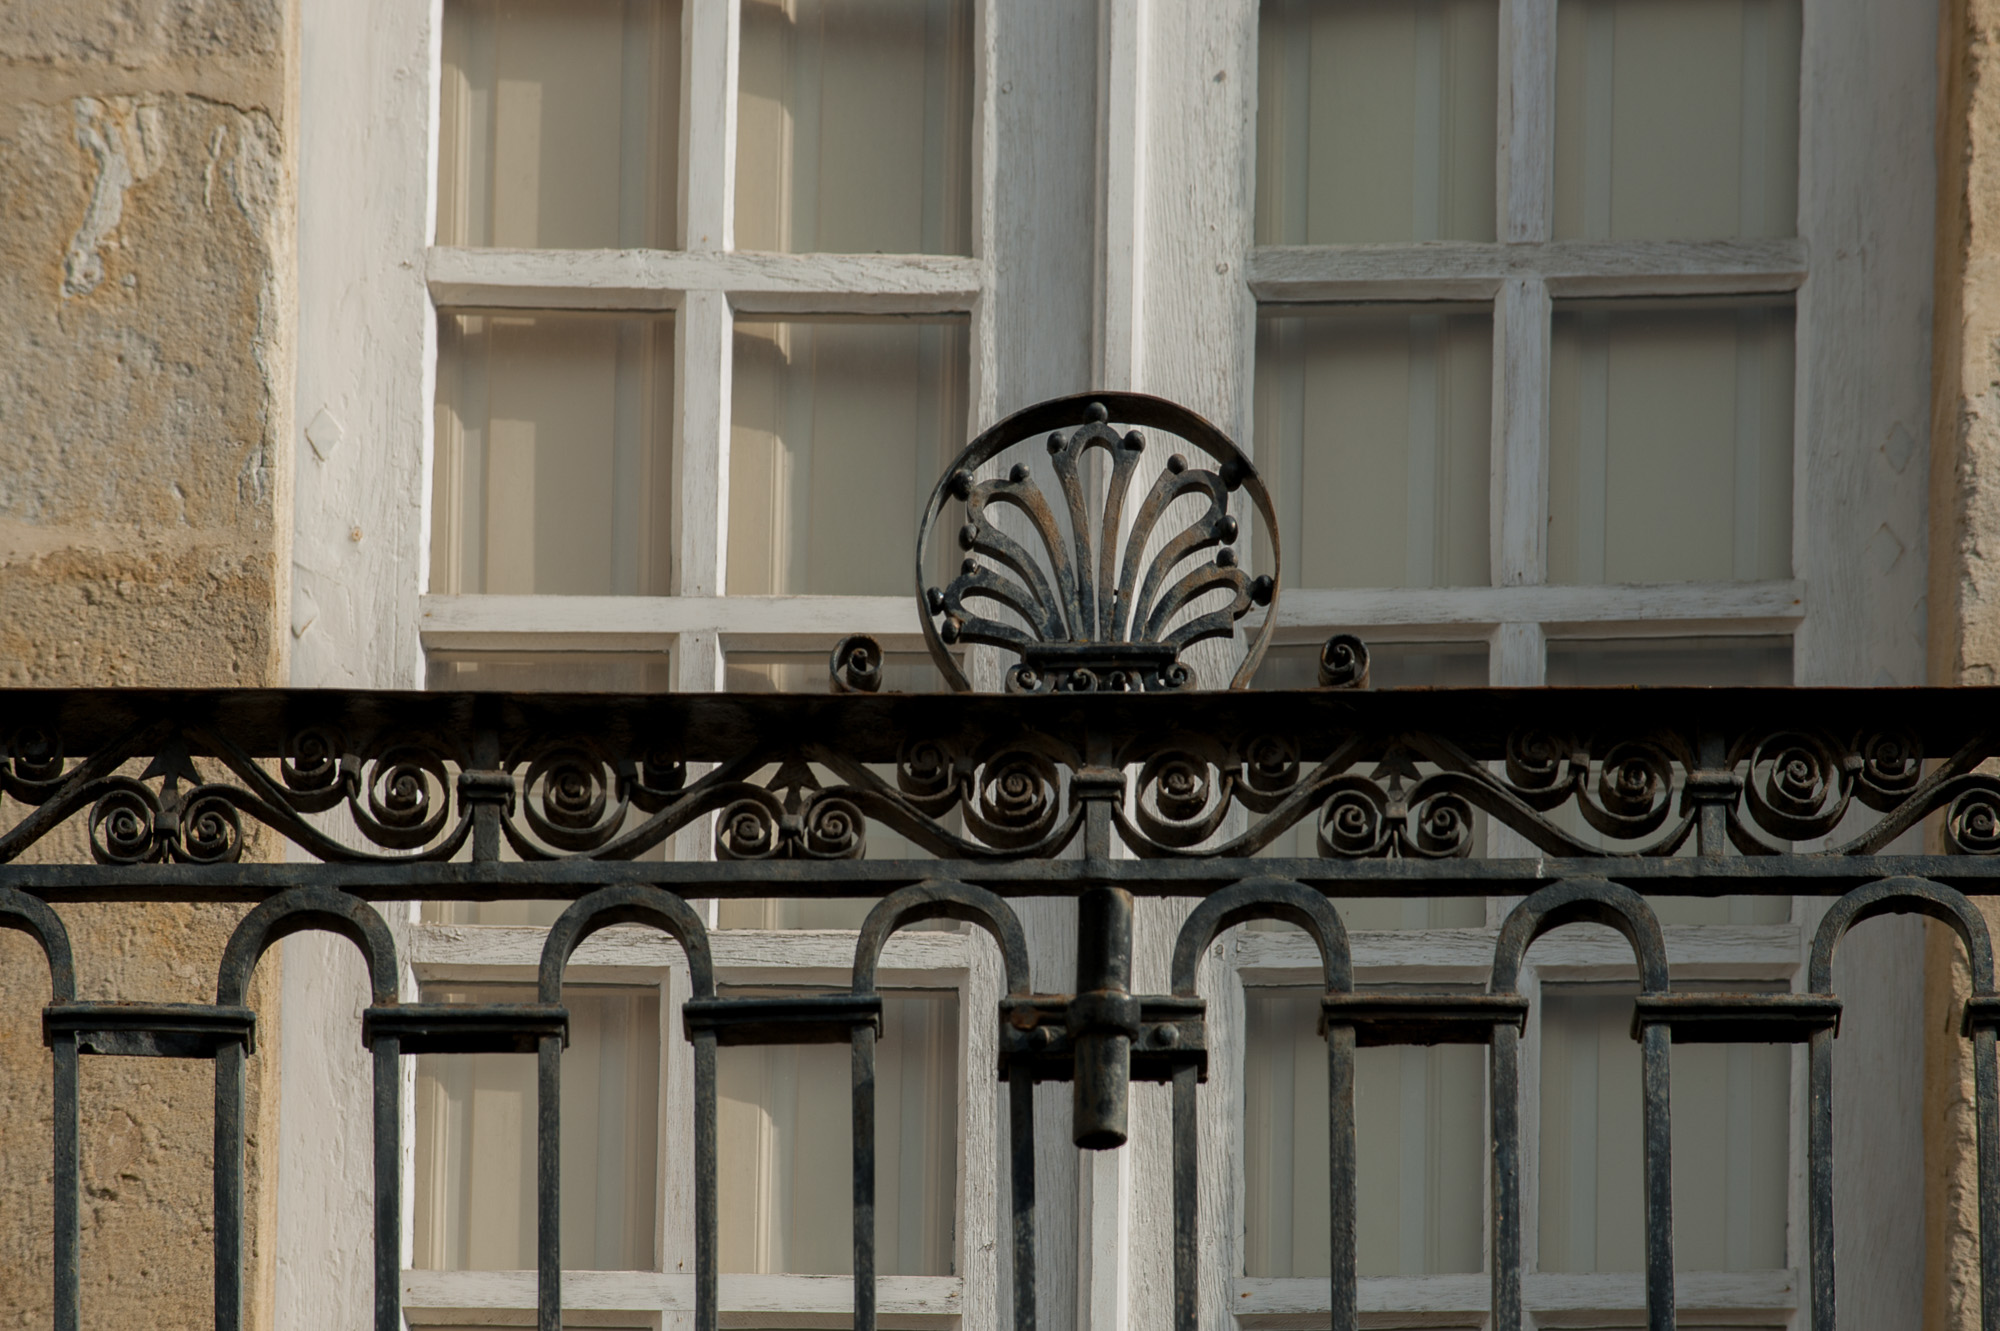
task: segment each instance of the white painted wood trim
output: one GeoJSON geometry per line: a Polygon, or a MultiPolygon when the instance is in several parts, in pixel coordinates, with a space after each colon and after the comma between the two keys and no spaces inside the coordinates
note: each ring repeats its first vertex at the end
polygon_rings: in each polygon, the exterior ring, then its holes
{"type": "MultiPolygon", "coordinates": [[[[1490,1307],[1490,1278],[1482,1274],[1362,1278],[1359,1283],[1359,1302],[1365,1325],[1408,1327],[1412,1322],[1382,1314],[1484,1315],[1490,1307]]],[[[1787,1313],[1798,1306],[1803,1292],[1798,1271],[1682,1272],[1675,1276],[1676,1303],[1679,1312],[1787,1313]]],[[[1561,1325],[1572,1325],[1571,1316],[1598,1313],[1614,1315],[1644,1311],[1643,1277],[1637,1273],[1566,1275],[1530,1273],[1523,1278],[1523,1301],[1530,1313],[1561,1315],[1561,1325]]],[[[1323,1324],[1327,1306],[1325,1280],[1298,1278],[1238,1278],[1234,1310],[1242,1326],[1265,1328],[1303,1327],[1314,1313],[1323,1324]]],[[[1462,1325],[1456,1321],[1425,1321],[1420,1325],[1462,1325]]]]}
{"type": "Polygon", "coordinates": [[[690,0],[683,6],[682,77],[682,172],[678,202],[684,248],[693,252],[725,251],[733,246],[733,223],[737,72],[740,25],[739,6],[726,0],[690,0]]]}
{"type": "Polygon", "coordinates": [[[1511,243],[1547,241],[1551,231],[1553,184],[1555,0],[1502,0],[1500,22],[1501,36],[1496,178],[1499,195],[1496,235],[1511,243]]]}
{"type": "Polygon", "coordinates": [[[1795,238],[1701,241],[1552,241],[1503,244],[1436,242],[1390,245],[1258,247],[1249,253],[1249,281],[1252,294],[1264,302],[1391,300],[1492,299],[1510,279],[1540,277],[1557,297],[1644,295],[1719,295],[1791,291],[1803,284],[1809,268],[1806,243],[1795,238]]]}
{"type": "MultiPolygon", "coordinates": [[[[729,972],[729,983],[759,983],[744,976],[785,973],[793,983],[802,982],[805,972],[824,972],[846,982],[850,979],[858,935],[852,931],[807,931],[715,930],[708,935],[716,972],[729,972]]],[[[532,971],[538,964],[547,930],[539,927],[424,924],[411,927],[411,963],[427,979],[462,978],[466,968],[482,967],[532,971]]],[[[682,964],[681,945],[660,931],[640,926],[614,926],[592,935],[575,951],[571,968],[634,968],[650,970],[682,964]]],[[[907,930],[893,935],[883,951],[881,970],[883,976],[966,970],[973,946],[985,946],[985,938],[951,931],[907,930]]]]}
{"type": "Polygon", "coordinates": [[[615,250],[517,250],[435,246],[426,252],[425,273],[432,296],[439,306],[603,310],[655,310],[677,308],[690,291],[726,291],[735,309],[761,313],[921,314],[969,312],[986,284],[985,266],[979,260],[962,256],[615,250]]]}
{"type": "Polygon", "coordinates": [[[1139,390],[1142,376],[1145,272],[1148,7],[1140,0],[1100,0],[1098,109],[1099,113],[1098,274],[1095,385],[1108,389],[1139,390]]]}
{"type": "MultiPolygon", "coordinates": [[[[874,635],[892,650],[919,650],[921,629],[914,597],[764,596],[600,597],[432,595],[420,599],[422,641],[430,648],[591,650],[669,648],[676,634],[721,634],[726,646],[747,650],[813,650],[854,632],[874,635]]],[[[1752,583],[1285,590],[1280,603],[1279,641],[1304,642],[1335,628],[1438,630],[1456,638],[1491,632],[1505,624],[1540,623],[1554,636],[1620,636],[1653,633],[1789,631],[1806,613],[1806,586],[1797,580],[1752,583]]],[[[1245,620],[1246,632],[1261,626],[1261,616],[1245,620]]]]}
{"type": "MultiPolygon", "coordinates": [[[[1546,683],[1546,637],[1541,624],[1532,622],[1507,622],[1497,626],[1489,638],[1489,682],[1496,687],[1532,687],[1546,683]]],[[[1526,845],[1512,845],[1506,851],[1495,847],[1494,854],[1529,853],[1526,845]]]]}
{"type": "Polygon", "coordinates": [[[1800,581],[1603,585],[1524,585],[1484,588],[1285,589],[1280,600],[1280,630],[1303,625],[1461,626],[1488,629],[1507,623],[1542,622],[1558,635],[1563,627],[1673,622],[1675,632],[1687,632],[1687,621],[1723,624],[1742,621],[1789,625],[1806,614],[1806,586],[1800,581]]]}
{"type": "MultiPolygon", "coordinates": [[[[1484,984],[1491,972],[1498,930],[1469,928],[1355,932],[1351,936],[1357,983],[1484,984]]],[[[1668,960],[1676,979],[1788,980],[1801,966],[1801,930],[1795,923],[1770,925],[1692,925],[1663,927],[1668,960]]],[[[1536,941],[1530,955],[1543,978],[1553,982],[1616,980],[1637,975],[1630,943],[1603,925],[1568,925],[1536,941]]],[[[1236,931],[1231,953],[1237,971],[1249,985],[1318,984],[1323,974],[1316,945],[1303,932],[1236,931]]]]}
{"type": "MultiPolygon", "coordinates": [[[[674,587],[685,598],[718,598],[726,584],[730,409],[733,359],[733,320],[725,298],[716,291],[689,293],[676,322],[676,413],[674,426],[676,543],[674,587]]],[[[523,597],[518,600],[555,601],[569,598],[523,597]]]]}
{"type": "MultiPolygon", "coordinates": [[[[845,1325],[852,1312],[853,1282],[849,1276],[777,1275],[721,1275],[717,1286],[724,1325],[762,1325],[756,1315],[784,1314],[786,1326],[845,1325]],[[791,1314],[841,1319],[824,1323],[794,1320],[791,1314]]],[[[532,1271],[458,1271],[406,1270],[402,1276],[404,1309],[411,1322],[456,1312],[531,1310],[536,1307],[536,1273],[532,1271]]],[[[582,1311],[685,1312],[694,1309],[694,1277],[647,1272],[566,1270],[563,1277],[565,1309],[582,1311]]],[[[887,1326],[942,1327],[957,1324],[964,1304],[963,1282],[955,1277],[882,1276],[878,1281],[878,1308],[887,1326]]]]}
{"type": "Polygon", "coordinates": [[[1493,314],[1491,476],[1491,580],[1496,586],[1544,584],[1548,576],[1546,559],[1551,302],[1547,286],[1539,277],[1507,278],[1496,297],[1493,314]]]}

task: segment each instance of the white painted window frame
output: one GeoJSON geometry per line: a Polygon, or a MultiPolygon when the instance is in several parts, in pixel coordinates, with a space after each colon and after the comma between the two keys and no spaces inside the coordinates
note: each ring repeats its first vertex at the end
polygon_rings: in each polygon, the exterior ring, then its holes
{"type": "MultiPolygon", "coordinates": [[[[1852,667],[1829,648],[1821,626],[1855,617],[1828,594],[1861,595],[1829,553],[1829,472],[1850,471],[1860,439],[1827,440],[1819,404],[1854,353],[1838,346],[1855,305],[1817,296],[1841,260],[1825,242],[1833,193],[1821,181],[1828,128],[1811,111],[1837,103],[1834,89],[1867,85],[1855,64],[1870,58],[1856,6],[1808,3],[1802,74],[1800,218],[1797,237],[1716,241],[1557,241],[1552,234],[1556,0],[1497,0],[1501,22],[1495,242],[1246,247],[1248,300],[1238,307],[1238,363],[1253,360],[1258,308],[1321,303],[1475,301],[1491,304],[1494,335],[1490,587],[1286,591],[1276,641],[1309,644],[1340,630],[1379,640],[1486,640],[1492,685],[1543,685],[1550,640],[1785,635],[1793,640],[1796,682],[1832,682],[1852,667]],[[1789,295],[1796,300],[1793,573],[1787,580],[1649,585],[1552,585],[1548,582],[1549,368],[1552,302],[1569,297],[1789,295]]],[[[1533,1319],[1629,1321],[1645,1307],[1640,1274],[1557,1275],[1536,1273],[1541,984],[1637,979],[1627,944],[1606,929],[1571,927],[1536,944],[1522,978],[1534,1009],[1522,1046],[1524,1303],[1533,1319]]],[[[1802,1048],[1792,1050],[1787,1271],[1683,1274],[1676,1283],[1683,1316],[1802,1326],[1799,1292],[1805,1264],[1805,1063],[1802,1048]]],[[[1799,899],[1787,925],[1667,927],[1669,957],[1676,979],[1783,981],[1796,988],[1823,903],[1799,899]]],[[[1485,984],[1505,901],[1491,901],[1487,929],[1355,934],[1356,981],[1485,984]]],[[[1232,1312],[1243,1327],[1282,1327],[1327,1310],[1325,1282],[1244,1277],[1242,1120],[1217,1122],[1213,1109],[1203,1119],[1232,1145],[1227,1161],[1206,1161],[1203,1186],[1227,1189],[1234,1245],[1232,1312]]],[[[1215,972],[1224,992],[1214,999],[1240,1072],[1244,986],[1318,983],[1315,949],[1302,934],[1243,933],[1226,944],[1215,972]]],[[[1490,1274],[1367,1278],[1360,1283],[1363,1316],[1401,1313],[1481,1323],[1490,1309],[1490,1274]]],[[[1883,1112],[1883,1087],[1844,1087],[1846,1113],[1857,1099],[1883,1112]]],[[[1256,67],[1255,0],[1240,0],[1250,12],[1237,39],[1256,67]]],[[[1922,682],[1918,663],[1852,683],[1922,682]]],[[[1534,853],[1527,843],[1501,832],[1493,853],[1534,853]]],[[[1254,209],[1255,137],[1242,146],[1254,209]]],[[[1255,136],[1254,94],[1245,133],[1255,136]]]]}
{"type": "MultiPolygon", "coordinates": [[[[1021,33],[1029,21],[989,0],[978,7],[973,247],[970,258],[747,255],[729,250],[730,151],[704,158],[706,208],[682,219],[686,250],[535,255],[431,247],[440,0],[301,0],[297,490],[292,551],[292,682],[302,686],[422,687],[425,648],[671,650],[680,688],[717,688],[726,651],[818,648],[844,632],[871,631],[893,650],[917,643],[915,604],[902,598],[724,598],[729,328],[734,313],[966,312],[971,329],[971,428],[1025,403],[995,392],[1004,340],[1014,383],[1069,383],[1070,372],[1014,327],[1088,305],[1092,383],[1183,400],[1248,443],[1256,302],[1435,296],[1496,300],[1528,336],[1496,337],[1496,373],[1531,379],[1547,338],[1535,312],[1554,296],[1796,290],[1799,327],[1792,580],[1647,588],[1547,587],[1538,577],[1543,419],[1502,419],[1493,588],[1287,592],[1279,638],[1308,643],[1339,627],[1384,640],[1487,637],[1494,683],[1540,683],[1546,637],[1791,632],[1798,682],[1868,684],[1922,679],[1922,548],[1929,360],[1908,353],[1928,332],[1932,102],[1935,17],[1919,0],[1809,0],[1804,47],[1799,239],[1730,246],[1596,246],[1547,240],[1547,199],[1508,199],[1497,244],[1280,250],[1252,246],[1257,0],[1182,5],[1099,0],[1093,286],[1013,284],[1008,325],[996,327],[994,254],[1070,254],[1026,233],[1022,212],[995,224],[995,28],[1021,33]],[[677,448],[702,447],[714,490],[677,484],[677,597],[663,598],[426,597],[436,306],[461,303],[675,312],[677,448]]],[[[339,942],[303,935],[285,941],[276,1322],[283,1329],[369,1326],[368,1062],[352,1035],[367,992],[339,942]]],[[[1051,1208],[1075,1176],[1076,1229],[1045,1208],[1044,1321],[1107,1331],[1158,1322],[1170,1249],[1156,1188],[1165,1142],[1153,1088],[1136,1088],[1132,1146],[1078,1162],[1059,1131],[1040,1143],[1051,1208]]],[[[1874,1065],[1876,1095],[1837,1077],[1838,1115],[1873,1132],[1868,1167],[1839,1177],[1844,1311],[1871,1325],[1914,1321],[1870,1289],[1909,1285],[1909,1241],[1887,1190],[1915,1186],[1920,1156],[1887,1088],[1916,1074],[1920,932],[1878,923],[1842,951],[1888,976],[1852,997],[1848,1035],[1871,1023],[1905,1056],[1874,1065]]],[[[1299,1292],[1240,1288],[1240,1108],[1211,1085],[1203,1098],[1204,1323],[1226,1327],[1245,1301],[1275,1319],[1299,1292]]],[[[695,58],[734,46],[734,4],[687,0],[683,41],[685,134],[728,145],[733,61],[695,58]]],[[[1268,936],[1223,940],[1202,982],[1213,997],[1218,1068],[1241,1056],[1241,984],[1300,977],[1299,961],[1268,936]]],[[[1552,31],[1554,0],[1500,0],[1510,69],[1532,73],[1548,47],[1510,34],[1552,31]]],[[[1052,53],[1008,46],[1007,93],[1066,106],[1076,84],[1037,72],[1052,53]]],[[[1503,152],[1521,158],[1549,125],[1547,99],[1503,107],[1503,152]]],[[[1140,983],[1152,983],[1178,917],[1142,901],[1140,983]]],[[[459,932],[400,921],[411,985],[459,932]]],[[[1536,976],[1592,964],[1586,935],[1565,931],[1535,949],[1536,976]]],[[[1776,938],[1754,964],[1793,973],[1819,904],[1799,902],[1789,950],[1776,938]]],[[[1637,1290],[1534,1291],[1530,1306],[1637,1306],[1637,1290]]],[[[1362,974],[1399,947],[1449,944],[1456,934],[1360,935],[1362,974]]],[[[1374,1286],[1369,1306],[1483,1294],[1374,1286]]],[[[1491,960],[1490,934],[1481,939],[1435,978],[1464,977],[1491,960]]],[[[1030,928],[1065,933],[1060,904],[1028,903],[1030,928]]],[[[958,1318],[982,1326],[970,1268],[958,1318]]],[[[1776,1300],[1739,1290],[1737,1307],[1775,1308],[1776,1300]]],[[[654,1300],[663,1325],[686,1319],[654,1300]]],[[[847,1306],[822,1290],[811,1307],[847,1306]]]]}
{"type": "MultiPolygon", "coordinates": [[[[752,254],[732,247],[740,0],[682,0],[678,250],[511,250],[433,245],[442,0],[363,0],[369,12],[323,0],[306,5],[304,93],[316,182],[331,196],[336,172],[366,194],[359,234],[327,234],[302,283],[302,359],[319,350],[349,376],[301,374],[300,393],[316,400],[298,522],[293,617],[295,682],[422,686],[425,650],[667,651],[678,692],[720,689],[728,651],[824,651],[847,633],[874,632],[890,650],[922,650],[914,598],[725,597],[732,340],[736,316],[961,314],[969,323],[969,433],[993,417],[991,236],[993,14],[988,0],[975,1],[972,255],[752,254]],[[428,594],[437,314],[466,307],[671,313],[674,320],[674,567],[670,597],[441,596],[428,594]],[[343,162],[335,120],[365,110],[382,152],[343,162]],[[352,319],[358,286],[369,345],[344,347],[333,309],[352,319]],[[377,520],[345,529],[324,503],[366,510],[377,520]]],[[[971,933],[899,934],[884,957],[883,985],[955,990],[960,1004],[958,1192],[954,1276],[885,1278],[879,1307],[888,1325],[993,1325],[997,1226],[994,1088],[995,1031],[971,1015],[993,1010],[1003,991],[997,962],[971,933]]],[[[691,1161],[663,1140],[658,1271],[565,1273],[565,1304],[586,1316],[672,1327],[692,1318],[692,1265],[691,1161]]],[[[573,980],[662,986],[662,1131],[692,1113],[692,1060],[678,1016],[687,976],[671,940],[617,930],[586,943],[568,973],[573,980]]],[[[412,910],[397,912],[408,996],[427,980],[530,979],[544,930],[424,924],[412,910]]],[[[847,985],[855,934],[723,931],[712,935],[718,982],[847,985]]],[[[534,1307],[533,1273],[405,1271],[405,1311],[413,1327],[481,1311],[519,1314],[534,1307]]],[[[836,1318],[852,1308],[850,1277],[724,1276],[724,1314],[836,1318]]],[[[414,1063],[404,1070],[406,1198],[414,1181],[414,1063]]],[[[301,1257],[315,1245],[293,1224],[280,1246],[301,1257]]],[[[326,1002],[328,984],[302,981],[301,1001],[326,1002]]],[[[678,853],[707,855],[702,836],[684,835],[678,853]]],[[[303,1315],[281,1292],[281,1325],[303,1315]]]]}

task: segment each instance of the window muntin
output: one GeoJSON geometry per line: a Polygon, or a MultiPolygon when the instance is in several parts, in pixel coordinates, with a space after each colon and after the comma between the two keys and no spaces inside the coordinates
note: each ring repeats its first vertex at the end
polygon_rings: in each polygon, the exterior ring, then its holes
{"type": "Polygon", "coordinates": [[[1492,430],[1492,318],[1488,306],[1436,304],[1263,308],[1258,316],[1255,455],[1278,503],[1288,585],[1308,588],[1479,585],[1489,582],[1490,445],[1492,430]]]}
{"type": "MultiPolygon", "coordinates": [[[[1644,1263],[1643,1127],[1639,1044],[1631,1038],[1632,990],[1548,986],[1542,992],[1539,1225],[1539,1268],[1550,1272],[1641,1271],[1644,1263]]],[[[1676,1270],[1772,1270],[1785,1267],[1792,1049],[1783,1045],[1673,1044],[1670,1071],[1676,1270]]]]}
{"type": "Polygon", "coordinates": [[[1550,581],[1571,583],[1758,580],[1788,577],[1791,567],[1794,335],[1790,300],[1576,302],[1557,305],[1551,335],[1549,531],[1550,581]]]}
{"type": "Polygon", "coordinates": [[[971,149],[974,14],[971,0],[742,0],[736,156],[735,242],[738,249],[806,253],[970,253],[971,149]]]}
{"type": "Polygon", "coordinates": [[[677,0],[445,0],[442,38],[437,239],[443,245],[545,248],[674,247],[679,144],[681,3],[677,0]]]}
{"type": "MultiPolygon", "coordinates": [[[[852,1272],[851,1058],[846,1044],[728,1046],[717,1052],[719,1259],[722,1272],[845,1274],[852,1272]]],[[[958,1143],[959,1000],[956,992],[895,991],[884,994],[882,1031],[876,1042],[876,1262],[882,1275],[950,1275],[955,1268],[958,1143]]],[[[726,992],[737,996],[786,991],[733,988],[726,992]]]]}
{"type": "Polygon", "coordinates": [[[1701,239],[1794,235],[1797,227],[1801,0],[1558,0],[1555,58],[1554,233],[1558,239],[1701,239]]]}
{"type": "MultiPolygon", "coordinates": [[[[660,989],[569,984],[562,999],[570,1014],[571,1042],[562,1059],[562,1256],[568,1269],[656,1270],[655,1213],[659,1174],[660,989]]],[[[416,1060],[415,1266],[456,1271],[535,1269],[536,1059],[519,1054],[419,1055],[416,1060]]],[[[448,983],[423,986],[424,1002],[521,1003],[537,1001],[530,985],[448,983]]]]}
{"type": "Polygon", "coordinates": [[[1259,13],[1256,243],[1272,245],[1330,244],[1494,238],[1499,5],[1493,0],[1266,0],[1259,13]]]}
{"type": "Polygon", "coordinates": [[[727,593],[909,595],[909,570],[919,514],[943,465],[963,446],[966,415],[967,331],[964,319],[883,320],[795,319],[784,322],[737,322],[734,339],[727,593]]]}
{"type": "Polygon", "coordinates": [[[443,312],[440,321],[431,579],[433,590],[450,593],[657,594],[670,589],[674,324],[668,317],[510,312],[443,312]]]}
{"type": "MultiPolygon", "coordinates": [[[[1480,1271],[1484,1266],[1485,1056],[1480,1046],[1445,1046],[1357,1049],[1355,1057],[1357,1268],[1360,1275],[1414,1275],[1480,1271]]],[[[1318,989],[1245,988],[1244,1273],[1254,1277],[1327,1277],[1330,1265],[1328,1068],[1318,989]]]]}

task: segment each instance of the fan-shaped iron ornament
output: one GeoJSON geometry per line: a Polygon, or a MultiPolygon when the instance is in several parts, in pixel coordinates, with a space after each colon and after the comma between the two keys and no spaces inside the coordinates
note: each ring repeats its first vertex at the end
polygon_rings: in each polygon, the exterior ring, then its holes
{"type": "Polygon", "coordinates": [[[982,433],[951,463],[925,508],[918,536],[916,583],[927,645],[942,674],[956,692],[973,687],[949,649],[964,642],[994,645],[1020,655],[1005,677],[1010,693],[1189,690],[1199,683],[1181,653],[1197,641],[1234,636],[1236,624],[1255,606],[1271,607],[1229,686],[1243,689],[1255,673],[1276,626],[1279,537],[1271,498],[1250,459],[1218,427],[1181,405],[1145,394],[1105,392],[1053,399],[1019,411],[982,433]],[[926,583],[926,553],[949,503],[964,507],[956,542],[965,555],[957,576],[942,588],[926,583]],[[1236,548],[1242,529],[1230,501],[1240,491],[1268,533],[1273,569],[1254,577],[1241,567],[1236,548]],[[981,469],[1044,439],[1066,524],[1024,460],[998,479],[977,479],[981,469]],[[1157,467],[1147,467],[1147,431],[1173,436],[1205,455],[1206,465],[1176,450],[1157,467]],[[1019,539],[993,522],[993,507],[1012,508],[1024,518],[1030,540],[1019,539]],[[1110,463],[1093,478],[1086,462],[1094,449],[1110,463]]]}

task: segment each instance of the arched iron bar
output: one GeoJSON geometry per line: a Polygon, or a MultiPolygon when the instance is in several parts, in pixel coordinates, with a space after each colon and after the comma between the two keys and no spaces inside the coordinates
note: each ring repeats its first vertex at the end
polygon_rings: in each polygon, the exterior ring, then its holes
{"type": "MultiPolygon", "coordinates": [[[[859,933],[850,991],[858,998],[880,999],[875,984],[881,955],[893,932],[931,919],[955,919],[985,928],[1000,949],[1009,997],[1024,999],[1031,993],[1028,949],[1020,920],[999,896],[985,889],[956,881],[920,883],[895,891],[873,906],[859,933]]],[[[851,1027],[853,1192],[854,1331],[873,1331],[877,1323],[875,1288],[875,1025],[862,1022],[851,1027]]],[[[1026,1062],[1014,1061],[1008,1068],[1010,1107],[1009,1148],[1012,1167],[1012,1210],[1015,1325],[1018,1331],[1031,1331],[1035,1325],[1034,1222],[1033,1070],[1026,1062]]]]}
{"type": "MultiPolygon", "coordinates": [[[[1583,878],[1554,883],[1527,897],[1510,912],[1498,937],[1489,993],[1516,995],[1527,948],[1539,937],[1568,923],[1589,922],[1613,927],[1632,945],[1640,972],[1642,995],[1661,995],[1670,989],[1663,937],[1653,911],[1636,892],[1603,879],[1583,878]]],[[[1520,1331],[1522,1324],[1520,1210],[1520,1136],[1519,1031],[1510,1026],[1495,1026],[1492,1041],[1492,1311],[1494,1331],[1520,1331]]],[[[1646,1024],[1641,1031],[1646,1211],[1646,1288],[1649,1331],[1673,1331],[1675,1320],[1672,1242],[1671,1138],[1669,1089],[1671,1028],[1664,1024],[1646,1024]]]]}
{"type": "MultiPolygon", "coordinates": [[[[52,1205],[53,1331],[77,1331],[80,1325],[78,1259],[80,1236],[79,1206],[80,1178],[78,1147],[78,1046],[75,1031],[51,1032],[53,1147],[52,1205]]],[[[49,966],[52,1005],[75,1002],[74,958],[65,926],[47,903],[12,888],[0,888],[0,927],[25,933],[39,945],[49,966]]]]}
{"type": "MultiPolygon", "coordinates": [[[[271,896],[248,912],[227,941],[219,969],[217,1007],[244,1008],[249,983],[258,961],[273,944],[296,933],[318,930],[337,934],[355,943],[367,967],[374,1007],[395,1004],[398,968],[394,940],[379,913],[358,898],[327,887],[299,887],[271,896]]],[[[214,1126],[215,1320],[218,1331],[236,1331],[243,1323],[242,1245],[245,1072],[248,1049],[240,1039],[217,1045],[214,1126]]],[[[401,1179],[398,1038],[389,1034],[372,1039],[375,1202],[374,1320],[377,1331],[401,1331],[400,1290],[401,1179]]]]}
{"type": "MultiPolygon", "coordinates": [[[[545,1006],[560,1005],[563,974],[575,949],[591,935],[614,924],[646,924],[675,937],[688,961],[692,996],[702,1000],[716,996],[712,958],[704,924],[682,898],[649,885],[622,885],[598,889],[574,901],[549,929],[538,966],[538,1001],[545,1006]]],[[[556,1033],[538,1037],[537,1236],[537,1331],[561,1331],[560,1186],[560,1062],[564,1038],[556,1033]]],[[[718,1311],[716,1033],[709,1029],[691,1033],[695,1062],[696,1291],[695,1331],[716,1331],[718,1311]]]]}
{"type": "MultiPolygon", "coordinates": [[[[1193,1000],[1200,957],[1217,936],[1234,925],[1260,919],[1279,919],[1298,925],[1313,938],[1321,954],[1325,991],[1349,994],[1353,989],[1351,953],[1347,933],[1337,911],[1324,895],[1286,878],[1260,877],[1240,881],[1204,899],[1187,917],[1177,937],[1171,968],[1172,994],[1193,1000]]],[[[1353,1331],[1358,1325],[1355,1214],[1355,1143],[1353,1078],[1356,1038],[1352,1023],[1327,1022],[1329,1088],[1329,1177],[1331,1217],[1331,1325],[1334,1331],[1353,1331]]],[[[1199,1290],[1197,1064],[1186,1060],[1173,1067],[1174,1331],[1195,1331],[1199,1324],[1199,1290]]]]}
{"type": "MultiPolygon", "coordinates": [[[[1895,877],[1852,890],[1837,900],[1822,919],[1813,941],[1807,981],[1812,993],[1833,997],[1832,961],[1845,934],[1863,921],[1889,914],[1919,913],[1951,926],[1966,947],[1971,975],[1972,1001],[1967,1004],[1963,1030],[1973,1041],[1979,1214],[1982,1331],[2000,1331],[2000,1140],[1996,1140],[1996,1114],[2000,1112],[2000,1060],[1996,1060],[1995,960],[1983,915],[1957,890],[1919,877],[1895,877]]],[[[1833,1204],[1833,1043],[1837,1027],[1815,1029],[1809,1039],[1809,1175],[1811,1324],[1815,1331],[1831,1331],[1837,1325],[1833,1204]]]]}

